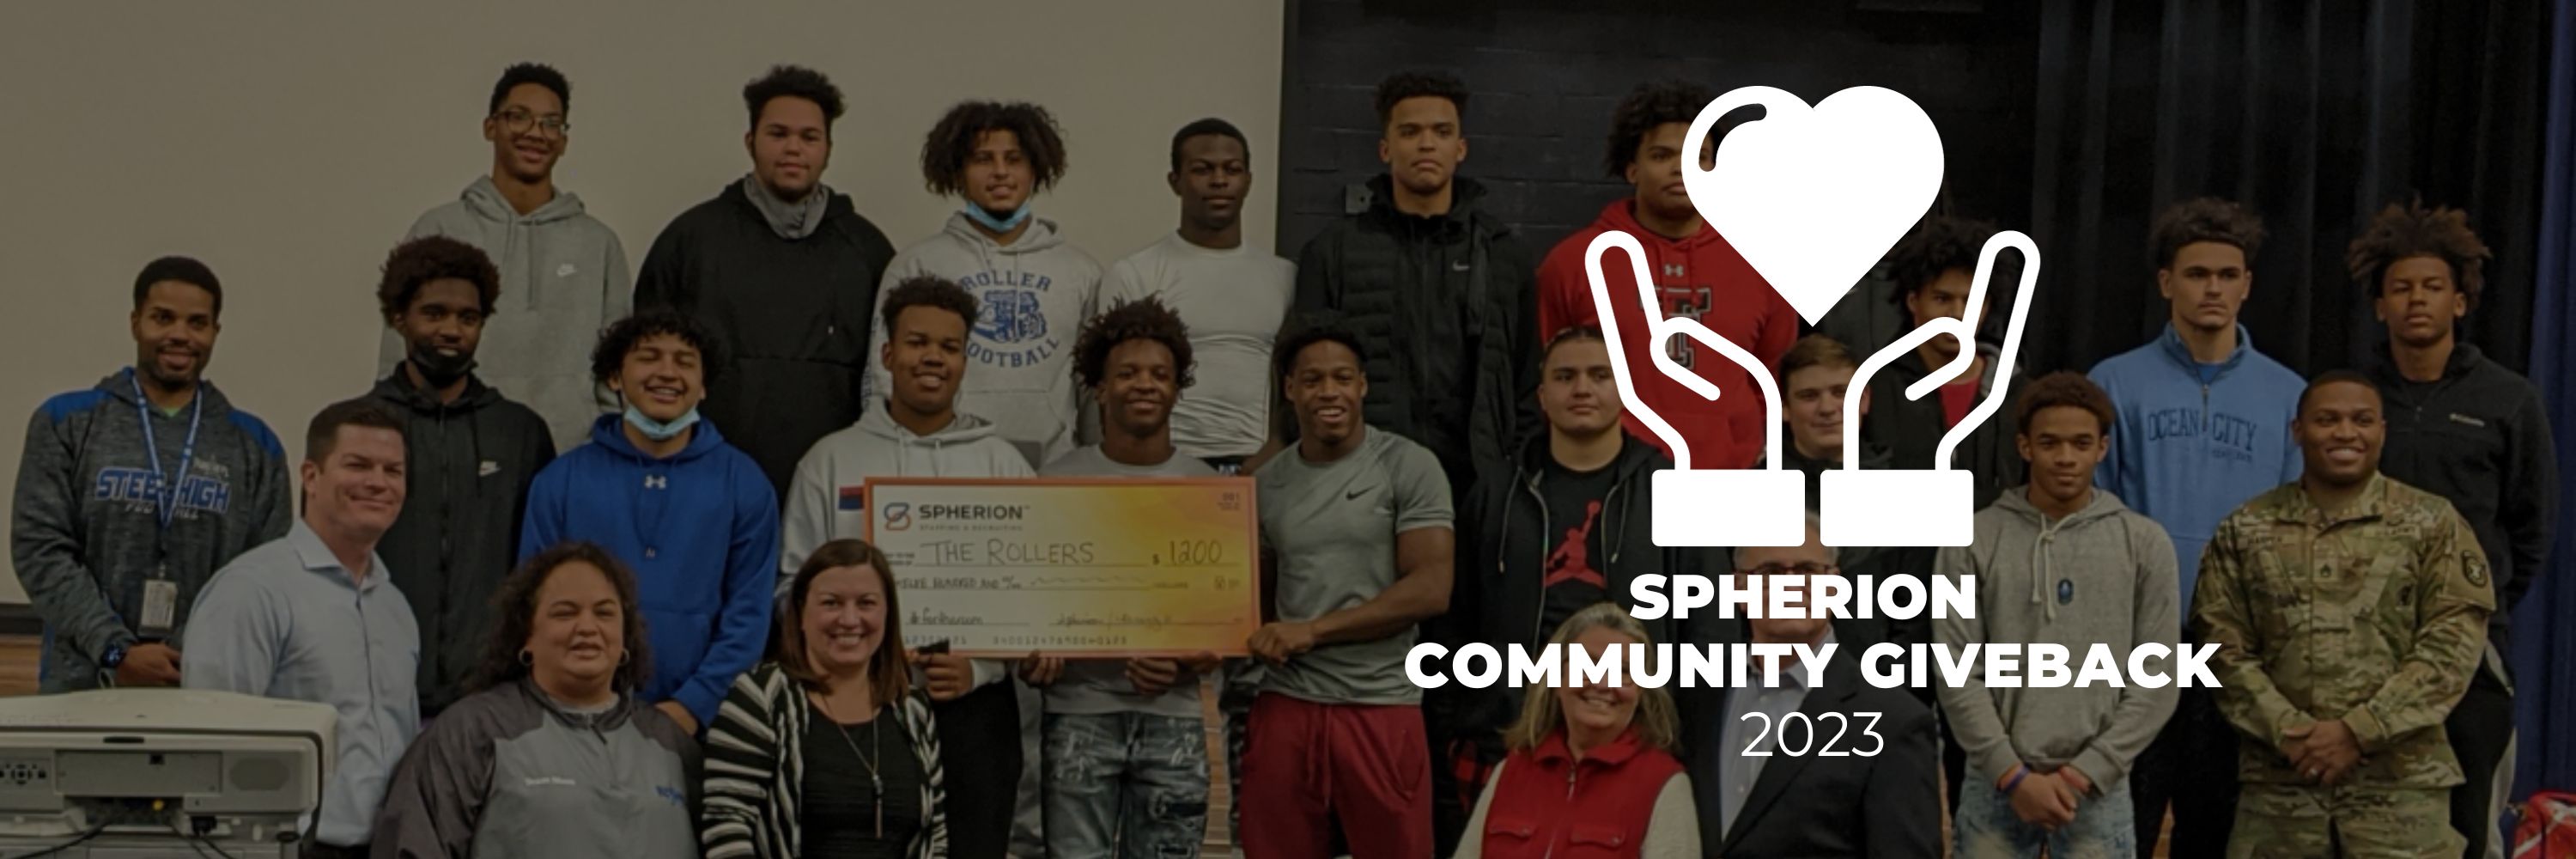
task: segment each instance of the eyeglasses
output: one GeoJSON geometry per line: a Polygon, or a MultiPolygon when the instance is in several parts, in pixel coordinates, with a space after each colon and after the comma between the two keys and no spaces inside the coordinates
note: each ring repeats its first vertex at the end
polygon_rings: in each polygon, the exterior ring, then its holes
{"type": "Polygon", "coordinates": [[[568,133],[571,126],[567,119],[559,115],[548,115],[540,117],[522,109],[513,108],[494,115],[508,132],[515,134],[527,131],[532,125],[547,135],[560,137],[568,133]]]}
{"type": "Polygon", "coordinates": [[[1835,573],[1839,570],[1835,564],[1814,562],[1810,561],[1789,565],[1775,563],[1763,565],[1757,568],[1736,570],[1738,574],[1753,577],[1759,577],[1793,575],[1811,577],[1835,573]]]}

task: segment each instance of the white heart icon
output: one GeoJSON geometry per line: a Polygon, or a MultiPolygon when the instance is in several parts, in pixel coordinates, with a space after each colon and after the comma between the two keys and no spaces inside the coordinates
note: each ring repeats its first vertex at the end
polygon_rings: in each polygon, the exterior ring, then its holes
{"type": "Polygon", "coordinates": [[[1766,114],[1731,131],[1718,144],[1714,169],[1702,169],[1696,158],[1684,160],[1685,185],[1695,208],[1802,317],[1813,325],[1915,225],[1936,199],[1943,178],[1944,156],[1939,134],[1928,116],[1906,96],[1882,87],[1845,88],[1811,107],[1794,95],[1773,87],[1746,87],[1727,92],[1699,113],[1686,135],[1684,152],[1699,152],[1718,118],[1737,108],[1759,103],[1766,114]]]}

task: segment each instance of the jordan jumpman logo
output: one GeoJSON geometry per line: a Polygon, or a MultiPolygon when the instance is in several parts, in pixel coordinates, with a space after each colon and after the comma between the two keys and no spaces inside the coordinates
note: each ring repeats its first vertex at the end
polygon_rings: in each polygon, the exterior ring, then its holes
{"type": "Polygon", "coordinates": [[[1597,499],[1587,503],[1585,520],[1580,528],[1567,529],[1564,541],[1553,551],[1547,561],[1543,587],[1551,587],[1569,580],[1584,582],[1603,589],[1607,588],[1606,577],[1588,564],[1588,536],[1597,521],[1603,504],[1597,499]]]}

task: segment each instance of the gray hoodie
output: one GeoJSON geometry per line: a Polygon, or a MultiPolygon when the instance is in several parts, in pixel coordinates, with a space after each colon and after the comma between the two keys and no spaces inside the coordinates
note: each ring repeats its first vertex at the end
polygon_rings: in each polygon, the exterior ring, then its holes
{"type": "MultiPolygon", "coordinates": [[[[477,354],[476,376],[508,397],[531,407],[544,419],[560,451],[587,440],[593,418],[616,407],[615,402],[590,376],[589,354],[599,331],[630,312],[633,281],[623,244],[606,224],[588,215],[579,197],[559,188],[554,198],[527,215],[518,215],[487,175],[468,185],[459,199],[428,211],[415,222],[405,240],[438,234],[463,241],[489,254],[502,276],[502,290],[493,315],[488,319],[477,354]]],[[[378,378],[391,374],[406,349],[399,336],[387,329],[380,348],[378,378]]]]}
{"type": "Polygon", "coordinates": [[[1024,478],[1036,474],[1017,449],[999,436],[996,426],[975,415],[958,413],[951,425],[927,436],[916,435],[893,420],[882,405],[870,406],[857,424],[824,437],[811,448],[797,466],[782,517],[781,590],[814,549],[831,540],[866,535],[868,507],[862,491],[869,477],[1024,478]]]}
{"type": "MultiPolygon", "coordinates": [[[[2085,509],[2051,523],[2027,500],[2026,487],[2014,487],[1975,515],[1972,544],[1939,550],[1936,572],[1954,580],[1975,579],[1976,617],[1934,619],[1935,640],[1955,651],[1967,643],[2058,644],[2069,649],[2068,671],[2080,670],[2085,653],[2097,643],[2111,649],[2124,670],[2132,648],[2150,642],[2174,646],[2180,641],[2175,555],[2168,535],[2154,521],[2127,508],[2115,495],[2097,488],[2085,509]]],[[[1943,686],[1938,693],[1972,769],[1989,782],[2024,762],[2040,772],[2071,764],[2105,792],[2125,777],[2134,758],[2157,734],[2175,708],[2178,692],[2170,683],[2159,689],[2097,685],[2048,689],[1987,687],[1981,653],[1972,679],[1962,686],[1943,686]]],[[[2172,662],[2165,659],[2148,667],[2170,673],[2172,662]]],[[[2029,678],[2026,652],[2022,677],[2029,678]]]]}
{"type": "MultiPolygon", "coordinates": [[[[1072,449],[1077,421],[1077,388],[1071,377],[1073,345],[1080,328],[1095,312],[1101,274],[1099,263],[1080,250],[1064,243],[1056,222],[1033,215],[1026,231],[1011,246],[998,245],[961,212],[950,217],[942,233],[905,248],[890,264],[877,294],[880,309],[885,295],[906,278],[927,274],[954,280],[978,298],[982,312],[973,323],[967,351],[969,365],[956,408],[992,419],[1001,436],[1020,448],[1024,460],[1046,462],[1072,449]]],[[[873,415],[891,382],[881,362],[881,348],[890,333],[878,324],[869,349],[869,411],[873,415]]]]}

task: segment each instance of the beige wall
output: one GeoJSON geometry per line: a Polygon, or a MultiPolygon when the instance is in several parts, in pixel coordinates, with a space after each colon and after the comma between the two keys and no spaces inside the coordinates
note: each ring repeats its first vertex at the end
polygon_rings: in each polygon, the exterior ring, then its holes
{"type": "MultiPolygon", "coordinates": [[[[1176,204],[1163,184],[1170,132],[1201,115],[1225,116],[1246,131],[1257,158],[1246,240],[1266,246],[1272,232],[1283,10],[1278,0],[1123,0],[1110,4],[1018,0],[723,4],[689,2],[356,4],[130,4],[13,1],[0,16],[0,289],[10,298],[0,327],[0,482],[13,487],[26,416],[48,394],[90,385],[134,356],[126,324],[132,276],[152,256],[177,252],[205,259],[226,283],[227,314],[209,374],[234,401],[269,421],[299,458],[303,423],[324,404],[368,388],[380,331],[371,293],[381,258],[421,211],[451,199],[490,163],[478,124],[498,71],[521,58],[553,63],[572,79],[574,135],[557,177],[620,235],[637,264],[666,220],[748,170],[739,87],[775,62],[809,64],[834,78],[849,103],[825,182],[846,193],[900,247],[934,232],[954,204],[927,195],[916,168],[922,136],[946,105],[967,97],[1026,99],[1050,106],[1068,135],[1071,172],[1038,211],[1063,223],[1070,241],[1107,263],[1157,238],[1176,223],[1176,204]]],[[[12,575],[0,578],[0,601],[24,601],[12,575]]]]}

